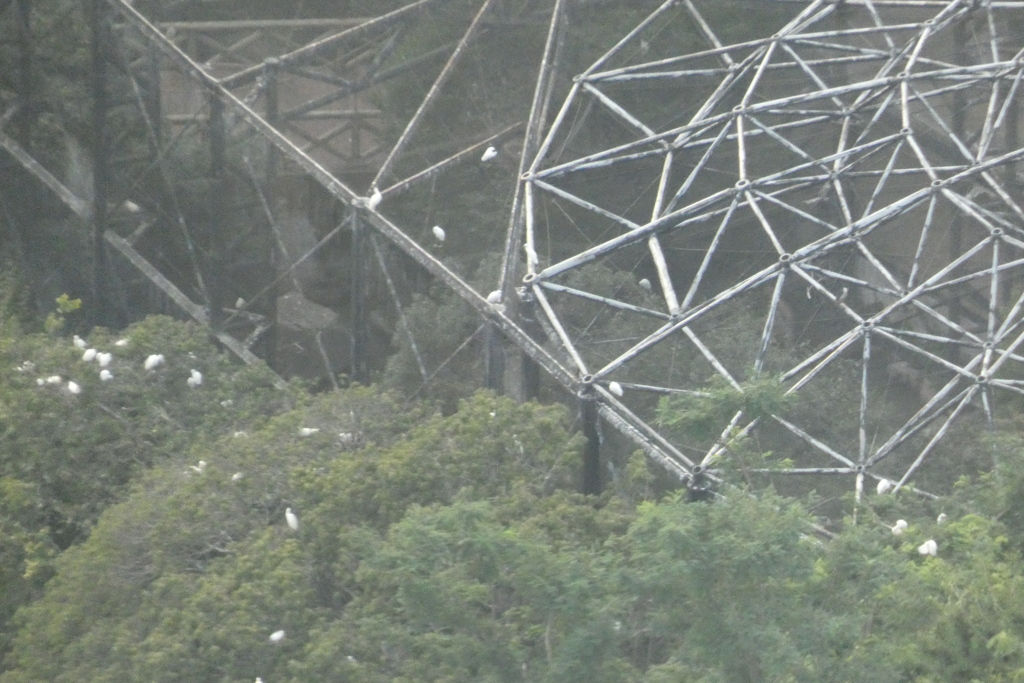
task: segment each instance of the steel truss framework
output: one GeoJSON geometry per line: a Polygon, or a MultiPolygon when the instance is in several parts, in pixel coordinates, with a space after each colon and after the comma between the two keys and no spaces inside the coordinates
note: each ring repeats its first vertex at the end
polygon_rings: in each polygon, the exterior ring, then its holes
{"type": "MultiPolygon", "coordinates": [[[[897,490],[927,468],[959,421],[995,420],[997,405],[1024,393],[1024,228],[1017,128],[1024,45],[1011,28],[1024,17],[1024,2],[858,0],[772,3],[791,10],[772,35],[732,45],[727,29],[734,16],[716,17],[713,6],[691,0],[665,1],[563,89],[557,79],[567,34],[568,2],[539,3],[514,17],[547,24],[530,105],[480,130],[457,132],[437,150],[417,148],[419,137],[448,93],[449,80],[482,38],[502,31],[502,2],[480,0],[457,33],[393,61],[419,15],[446,0],[417,0],[378,17],[316,22],[161,23],[124,0],[93,0],[96,37],[119,31],[124,61],[149,125],[156,160],[196,129],[210,147],[213,176],[227,178],[231,146],[240,148],[242,179],[251,184],[285,267],[281,275],[303,291],[295,269],[344,231],[352,236],[352,376],[364,379],[366,263],[375,262],[396,304],[400,301],[379,237],[417,262],[475,309],[490,331],[488,384],[501,385],[500,337],[582,401],[590,450],[587,488],[596,489],[597,415],[628,435],[662,466],[695,487],[728,465],[731,446],[739,436],[762,432],[797,462],[758,471],[791,475],[838,475],[852,480],[859,499],[866,481],[892,479],[897,490]],[[485,147],[504,144],[520,158],[507,167],[511,189],[501,262],[489,287],[473,288],[424,226],[402,224],[401,197],[415,188],[477,161],[485,147]],[[820,396],[838,390],[835,419],[824,422],[805,413],[725,416],[706,445],[675,444],[651,422],[659,396],[702,396],[711,377],[741,393],[766,376],[779,377],[787,394],[820,396]],[[284,167],[313,179],[345,210],[336,228],[300,254],[282,237],[273,188],[284,167]],[[409,69],[432,65],[434,82],[397,129],[389,132],[380,107],[361,96],[409,69]],[[152,76],[171,68],[203,95],[194,108],[165,117],[152,76]],[[363,173],[358,189],[338,178],[345,168],[363,173]],[[704,44],[681,50],[680,35],[697,36],[704,44]]],[[[150,226],[143,220],[127,240],[108,228],[106,176],[97,171],[93,206],[77,198],[5,133],[0,143],[93,226],[98,270],[110,245],[241,357],[272,322],[251,309],[269,287],[230,307],[214,266],[197,262],[193,278],[163,274],[134,245],[150,226]],[[249,324],[246,342],[231,335],[240,320],[249,324]]],[[[416,335],[399,307],[399,326],[416,352],[416,335]]],[[[424,381],[431,372],[415,352],[424,381]]]]}

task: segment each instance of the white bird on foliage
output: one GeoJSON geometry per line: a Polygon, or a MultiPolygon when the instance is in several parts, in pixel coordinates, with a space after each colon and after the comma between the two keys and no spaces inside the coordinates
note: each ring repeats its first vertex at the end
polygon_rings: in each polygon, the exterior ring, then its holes
{"type": "Polygon", "coordinates": [[[948,517],[947,517],[946,513],[940,513],[937,518],[936,522],[939,526],[943,524],[947,521],[948,517]]]}
{"type": "Polygon", "coordinates": [[[117,340],[114,345],[117,347],[125,347],[129,344],[129,340],[127,338],[124,338],[117,340]]]}
{"type": "Polygon", "coordinates": [[[652,285],[649,279],[643,277],[638,283],[641,288],[648,291],[652,291],[652,285]]]}
{"type": "Polygon", "coordinates": [[[202,473],[208,465],[204,460],[200,460],[197,465],[191,465],[190,468],[194,471],[198,473],[202,473]]]}
{"type": "Polygon", "coordinates": [[[908,524],[904,519],[899,519],[896,523],[892,528],[892,534],[896,536],[900,535],[908,528],[908,524]]]}
{"type": "Polygon", "coordinates": [[[489,293],[486,300],[490,304],[497,304],[501,303],[502,299],[502,294],[501,290],[496,290],[489,293]]]}
{"type": "Polygon", "coordinates": [[[154,370],[165,363],[165,357],[161,354],[153,354],[148,356],[144,363],[144,370],[154,370]]]}
{"type": "Polygon", "coordinates": [[[99,375],[100,380],[105,382],[107,381],[111,381],[114,377],[110,371],[106,369],[102,369],[99,375]]]}
{"type": "Polygon", "coordinates": [[[886,479],[881,479],[878,483],[876,489],[878,495],[883,495],[889,492],[892,488],[893,484],[890,480],[886,479]]]}
{"type": "Polygon", "coordinates": [[[285,637],[285,630],[278,630],[271,634],[269,638],[270,642],[276,644],[281,642],[285,637]]]}
{"type": "Polygon", "coordinates": [[[141,213],[142,209],[138,204],[130,200],[126,199],[123,203],[123,207],[130,213],[135,214],[141,213]]]}
{"type": "Polygon", "coordinates": [[[97,353],[96,358],[98,363],[101,368],[105,368],[109,366],[112,361],[113,357],[111,353],[97,353]]]}
{"type": "Polygon", "coordinates": [[[263,683],[261,677],[257,677],[255,681],[255,683],[263,683]]]}
{"type": "Polygon", "coordinates": [[[232,475],[231,480],[232,482],[236,482],[240,481],[243,477],[244,476],[242,472],[236,472],[236,473],[232,475]]]}
{"type": "Polygon", "coordinates": [[[187,385],[191,388],[195,388],[199,386],[203,383],[203,377],[202,373],[195,369],[190,369],[190,376],[187,380],[187,385]]]}
{"type": "Polygon", "coordinates": [[[82,357],[82,361],[87,362],[92,362],[97,356],[98,351],[94,348],[89,348],[84,352],[82,357]]]}
{"type": "Polygon", "coordinates": [[[73,337],[73,343],[76,347],[81,349],[85,349],[87,345],[86,341],[76,334],[73,337]]]}
{"type": "Polygon", "coordinates": [[[484,152],[481,157],[481,162],[487,162],[494,158],[498,155],[498,152],[494,146],[488,146],[484,152]]]}
{"type": "Polygon", "coordinates": [[[368,199],[366,204],[368,208],[372,210],[377,208],[381,202],[383,197],[379,189],[375,186],[373,187],[373,191],[368,199]]]}
{"type": "Polygon", "coordinates": [[[82,390],[80,386],[73,381],[68,381],[67,388],[70,393],[75,395],[80,394],[82,390]]]}
{"type": "Polygon", "coordinates": [[[440,242],[444,242],[446,238],[446,234],[444,229],[438,225],[435,225],[432,229],[432,233],[435,239],[440,242]]]}
{"type": "Polygon", "coordinates": [[[321,430],[318,428],[304,427],[299,429],[299,433],[301,437],[306,437],[310,436],[319,432],[321,430]]]}
{"type": "Polygon", "coordinates": [[[45,379],[40,377],[36,379],[36,382],[38,386],[43,386],[47,383],[45,379]]]}
{"type": "Polygon", "coordinates": [[[919,554],[924,555],[929,555],[933,557],[937,556],[937,545],[936,541],[929,539],[917,548],[919,554]]]}
{"type": "Polygon", "coordinates": [[[62,380],[61,376],[57,375],[53,375],[46,378],[45,380],[46,384],[54,385],[61,384],[62,380]]]}
{"type": "Polygon", "coordinates": [[[624,393],[622,386],[616,381],[613,381],[609,383],[608,387],[611,393],[613,393],[615,396],[622,397],[624,393]]]}
{"type": "Polygon", "coordinates": [[[286,521],[290,529],[296,533],[299,529],[299,520],[297,516],[289,506],[285,512],[286,521]]]}

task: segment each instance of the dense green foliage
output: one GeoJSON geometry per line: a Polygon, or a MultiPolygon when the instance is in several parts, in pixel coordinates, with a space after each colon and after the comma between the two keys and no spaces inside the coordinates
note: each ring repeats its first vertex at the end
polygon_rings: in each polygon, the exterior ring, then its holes
{"type": "MultiPolygon", "coordinates": [[[[67,338],[23,333],[12,323],[4,324],[0,380],[4,438],[0,445],[0,572],[6,655],[0,681],[314,681],[1011,681],[1024,676],[1024,496],[1024,441],[1011,430],[988,442],[999,466],[976,481],[963,480],[947,500],[873,495],[833,538],[814,532],[813,501],[796,501],[765,491],[734,489],[716,504],[688,504],[676,494],[656,495],[641,455],[636,455],[608,494],[590,498],[575,493],[579,443],[563,410],[478,394],[445,415],[424,404],[404,404],[377,390],[360,387],[310,398],[300,389],[273,390],[265,370],[234,365],[190,325],[153,317],[125,331],[126,347],[102,329],[89,335],[89,345],[116,353],[109,383],[67,338]],[[35,380],[56,373],[81,383],[81,394],[35,380]],[[164,353],[167,364],[148,372],[142,362],[152,352],[164,353]],[[921,556],[916,548],[930,537],[938,543],[938,557],[921,556]],[[301,519],[297,532],[284,523],[287,506],[301,519]],[[193,366],[204,373],[201,387],[185,383],[193,366]],[[899,537],[889,529],[898,517],[910,522],[899,537]]],[[[735,408],[736,395],[721,386],[703,401],[677,407],[676,428],[700,429],[704,411],[735,408]]],[[[755,402],[774,404],[778,394],[765,382],[755,402]]]]}

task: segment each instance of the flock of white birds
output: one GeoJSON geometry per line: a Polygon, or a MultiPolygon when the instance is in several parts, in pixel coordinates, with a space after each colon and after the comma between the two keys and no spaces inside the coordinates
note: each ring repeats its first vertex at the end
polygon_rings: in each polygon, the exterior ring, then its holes
{"type": "MultiPolygon", "coordinates": [[[[96,363],[100,370],[99,375],[100,381],[107,382],[114,380],[115,376],[110,368],[114,361],[114,353],[104,352],[89,346],[87,341],[77,335],[73,335],[73,345],[83,351],[81,358],[82,363],[96,363]]],[[[143,370],[150,372],[156,372],[167,364],[164,354],[150,354],[143,363],[143,370]]],[[[191,367],[186,383],[189,388],[196,389],[203,385],[204,378],[201,371],[191,367]]],[[[60,374],[36,378],[36,384],[41,387],[61,385],[64,381],[60,374]]],[[[285,521],[291,532],[298,532],[300,523],[298,517],[291,508],[287,507],[285,511],[285,521]]],[[[199,460],[197,464],[189,466],[187,473],[203,474],[207,468],[207,461],[199,460]]],[[[66,390],[71,395],[82,394],[82,386],[72,379],[67,381],[66,390]]],[[[269,636],[269,642],[276,645],[285,639],[286,632],[282,629],[274,632],[269,636]]],[[[34,372],[37,366],[30,361],[26,361],[16,368],[20,372],[34,372]]],[[[304,427],[299,430],[299,436],[309,436],[320,431],[319,428],[304,427]]],[[[114,343],[115,347],[124,348],[130,345],[129,339],[121,339],[114,343]]],[[[380,193],[375,189],[375,194],[371,197],[372,209],[380,200],[380,193]]],[[[242,472],[237,472],[230,477],[232,482],[239,482],[244,476],[242,472]]],[[[346,436],[351,437],[349,433],[342,433],[340,437],[344,443],[346,436]]],[[[262,679],[258,677],[255,683],[262,683],[262,679]]],[[[240,431],[235,436],[243,435],[240,431]]],[[[221,403],[227,405],[229,401],[221,403]]]]}

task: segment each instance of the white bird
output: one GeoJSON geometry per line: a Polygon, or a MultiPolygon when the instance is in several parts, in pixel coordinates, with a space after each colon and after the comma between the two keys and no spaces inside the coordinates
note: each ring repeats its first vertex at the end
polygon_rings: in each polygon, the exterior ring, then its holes
{"type": "Polygon", "coordinates": [[[187,381],[187,385],[191,388],[195,388],[199,386],[203,383],[203,377],[202,373],[195,369],[190,369],[190,376],[187,381]]]}
{"type": "Polygon", "coordinates": [[[489,161],[497,156],[498,152],[494,146],[488,146],[481,157],[481,161],[485,162],[489,161]]]}
{"type": "Polygon", "coordinates": [[[432,233],[436,240],[440,242],[444,242],[446,238],[445,230],[441,227],[436,225],[432,229],[432,233]]]}
{"type": "Polygon", "coordinates": [[[255,683],[263,683],[261,677],[257,677],[255,681],[255,683]]]}
{"type": "Polygon", "coordinates": [[[246,436],[248,434],[244,431],[235,431],[233,434],[233,438],[238,438],[246,436]]]}
{"type": "Polygon", "coordinates": [[[130,213],[135,214],[141,213],[142,209],[138,204],[130,200],[126,199],[123,203],[123,207],[130,213]]]}
{"type": "Polygon", "coordinates": [[[502,294],[501,290],[496,290],[489,293],[486,299],[489,304],[497,304],[501,303],[502,298],[502,294]]]}
{"type": "Polygon", "coordinates": [[[357,661],[352,655],[348,655],[346,658],[349,663],[353,663],[353,664],[357,663],[357,661]]]}
{"type": "Polygon", "coordinates": [[[608,386],[609,389],[615,396],[622,397],[624,393],[622,386],[616,381],[611,381],[608,386]]]}
{"type": "Polygon", "coordinates": [[[85,349],[87,345],[86,341],[76,334],[73,337],[73,342],[76,347],[81,349],[85,349]]]}
{"type": "Polygon", "coordinates": [[[144,370],[154,370],[165,363],[165,357],[161,354],[153,354],[148,356],[144,363],[144,370]]]}
{"type": "Polygon", "coordinates": [[[105,368],[109,366],[112,361],[113,357],[111,353],[96,353],[96,359],[100,367],[105,368]]]}
{"type": "Polygon", "coordinates": [[[227,408],[233,406],[233,400],[231,399],[227,399],[220,402],[220,406],[227,408]]]}
{"type": "Polygon", "coordinates": [[[100,379],[105,382],[107,381],[111,381],[114,377],[110,371],[106,369],[102,369],[99,375],[100,379]]]}
{"type": "Polygon", "coordinates": [[[241,480],[244,476],[242,472],[236,472],[236,473],[232,475],[231,480],[232,482],[236,482],[241,480]]]}
{"type": "Polygon", "coordinates": [[[270,642],[277,644],[281,642],[285,637],[285,630],[278,630],[271,634],[269,638],[270,642]]]}
{"type": "Polygon", "coordinates": [[[129,340],[125,338],[124,338],[117,340],[114,345],[117,347],[125,347],[129,344],[129,340]]]}
{"type": "Polygon", "coordinates": [[[72,394],[80,394],[82,390],[78,384],[73,381],[69,381],[67,385],[68,391],[72,394]]]}
{"type": "Polygon", "coordinates": [[[878,495],[883,495],[887,493],[892,489],[893,485],[891,481],[887,479],[881,479],[878,483],[876,490],[878,495]]]}
{"type": "Polygon", "coordinates": [[[38,378],[37,377],[36,382],[38,386],[43,386],[46,384],[46,380],[43,378],[38,378]]]}
{"type": "Polygon", "coordinates": [[[937,545],[936,541],[929,539],[916,549],[920,555],[929,555],[933,557],[937,556],[937,545]]]}
{"type": "Polygon", "coordinates": [[[57,375],[53,375],[46,378],[45,382],[50,385],[54,385],[61,384],[62,380],[61,376],[57,375]]]}
{"type": "Polygon", "coordinates": [[[943,524],[947,521],[948,517],[947,517],[946,513],[940,513],[937,518],[936,522],[939,526],[943,524]]]}
{"type": "Polygon", "coordinates": [[[202,473],[208,465],[204,460],[200,460],[197,465],[191,465],[190,468],[194,471],[198,473],[202,473]]]}
{"type": "Polygon", "coordinates": [[[355,441],[355,436],[350,432],[340,432],[338,436],[341,444],[346,445],[352,445],[355,441]]]}
{"type": "Polygon", "coordinates": [[[900,535],[908,528],[908,524],[904,519],[899,519],[896,523],[892,528],[892,534],[896,536],[900,535]]]}
{"type": "Polygon", "coordinates": [[[288,525],[291,530],[297,532],[299,529],[299,519],[295,514],[289,506],[285,512],[286,521],[288,525]]]}
{"type": "Polygon", "coordinates": [[[300,437],[307,437],[319,432],[321,430],[318,428],[304,427],[299,430],[300,437]]]}
{"type": "Polygon", "coordinates": [[[379,189],[375,186],[372,193],[367,201],[367,207],[372,210],[376,208],[382,201],[382,195],[379,189]]]}
{"type": "Polygon", "coordinates": [[[34,371],[36,366],[33,362],[29,361],[24,361],[17,369],[18,372],[30,372],[34,371]]]}
{"type": "Polygon", "coordinates": [[[240,297],[236,299],[235,306],[236,309],[240,309],[244,307],[245,306],[245,302],[244,298],[240,297]]]}
{"type": "Polygon", "coordinates": [[[652,291],[652,285],[649,279],[643,277],[638,283],[641,288],[648,291],[652,291]]]}
{"type": "Polygon", "coordinates": [[[97,354],[97,350],[93,348],[89,348],[83,353],[82,357],[82,361],[87,362],[91,362],[96,358],[97,354]]]}

